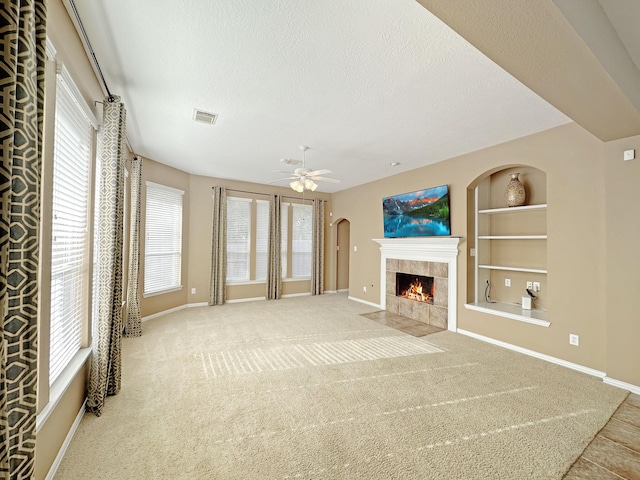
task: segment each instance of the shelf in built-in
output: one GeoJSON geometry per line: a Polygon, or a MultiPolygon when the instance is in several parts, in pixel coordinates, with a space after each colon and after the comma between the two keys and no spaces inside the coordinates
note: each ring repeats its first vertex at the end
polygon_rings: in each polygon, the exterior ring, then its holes
{"type": "Polygon", "coordinates": [[[478,237],[478,239],[483,240],[546,240],[548,235],[483,235],[478,237]]]}
{"type": "Polygon", "coordinates": [[[530,310],[524,309],[517,304],[478,302],[466,304],[464,308],[507,318],[544,327],[549,327],[550,323],[547,319],[546,311],[534,309],[530,310]]]}
{"type": "Polygon", "coordinates": [[[547,208],[547,204],[539,204],[535,205],[529,205],[517,207],[494,208],[492,209],[482,209],[478,210],[478,214],[496,214],[513,213],[531,211],[542,210],[547,208]]]}
{"type": "Polygon", "coordinates": [[[478,268],[485,269],[495,270],[510,271],[521,272],[532,273],[547,274],[547,270],[545,269],[524,268],[520,267],[511,267],[495,265],[478,265],[478,268]]]}

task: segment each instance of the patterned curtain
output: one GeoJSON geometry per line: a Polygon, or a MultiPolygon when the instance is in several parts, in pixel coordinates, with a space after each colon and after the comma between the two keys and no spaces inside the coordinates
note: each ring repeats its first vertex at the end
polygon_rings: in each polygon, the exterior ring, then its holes
{"type": "Polygon", "coordinates": [[[140,304],[139,277],[140,256],[139,247],[140,217],[142,166],[142,158],[138,157],[134,157],[131,164],[131,174],[130,229],[129,260],[126,320],[124,332],[126,337],[134,337],[141,336],[142,330],[140,304]]]}
{"type": "Polygon", "coordinates": [[[324,288],[324,201],[319,199],[314,199],[313,209],[312,248],[312,261],[311,284],[311,295],[319,295],[323,294],[324,288]]]}
{"type": "Polygon", "coordinates": [[[122,279],[124,178],[125,126],[126,111],[119,97],[111,97],[104,100],[103,109],[101,172],[99,209],[98,276],[98,306],[97,331],[93,349],[88,391],[87,410],[98,416],[101,415],[106,395],[114,395],[119,392],[121,383],[121,341],[123,328],[122,311],[122,279]]]}
{"type": "Polygon", "coordinates": [[[1,102],[0,133],[2,144],[2,162],[0,166],[0,440],[0,479],[34,478],[35,430],[36,425],[38,273],[39,252],[40,190],[43,130],[46,24],[46,0],[3,0],[0,27],[1,102]]]}
{"type": "Polygon", "coordinates": [[[212,250],[211,267],[210,288],[209,305],[221,305],[225,303],[226,292],[226,263],[227,265],[226,244],[227,202],[226,187],[213,187],[213,216],[212,239],[212,250]]]}
{"type": "Polygon", "coordinates": [[[281,244],[281,199],[280,195],[271,195],[270,201],[269,220],[268,251],[267,281],[266,290],[266,299],[281,299],[282,281],[281,244]]]}

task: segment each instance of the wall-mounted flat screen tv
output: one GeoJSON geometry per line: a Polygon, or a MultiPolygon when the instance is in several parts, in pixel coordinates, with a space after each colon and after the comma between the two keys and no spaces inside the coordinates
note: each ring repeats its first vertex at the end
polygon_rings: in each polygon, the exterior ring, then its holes
{"type": "Polygon", "coordinates": [[[384,238],[406,237],[439,236],[450,236],[450,219],[448,185],[444,185],[383,198],[384,238]]]}

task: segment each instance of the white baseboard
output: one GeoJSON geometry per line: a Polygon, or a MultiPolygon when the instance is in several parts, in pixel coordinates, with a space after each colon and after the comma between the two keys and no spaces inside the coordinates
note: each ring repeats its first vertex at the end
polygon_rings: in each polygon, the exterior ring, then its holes
{"type": "Polygon", "coordinates": [[[189,308],[206,306],[210,305],[207,303],[209,302],[200,302],[196,303],[190,303],[185,307],[189,308]]]}
{"type": "Polygon", "coordinates": [[[179,311],[183,309],[187,308],[187,305],[182,305],[177,307],[176,307],[163,311],[143,317],[142,316],[141,322],[145,322],[158,317],[171,313],[179,311]]]}
{"type": "Polygon", "coordinates": [[[556,364],[594,376],[604,379],[606,375],[605,373],[597,370],[554,357],[521,347],[497,340],[485,336],[461,329],[457,329],[457,332],[470,337],[524,354],[552,363],[556,364]]]}
{"type": "Polygon", "coordinates": [[[336,290],[324,290],[323,293],[326,294],[335,294],[339,292],[336,290]]]}
{"type": "Polygon", "coordinates": [[[368,305],[379,309],[382,310],[382,308],[380,305],[360,299],[356,297],[348,296],[348,299],[354,301],[368,305]]]}
{"type": "Polygon", "coordinates": [[[243,298],[239,299],[225,300],[225,303],[233,304],[234,303],[240,303],[258,301],[262,301],[266,300],[266,297],[252,297],[248,298],[243,298]]]}
{"type": "Polygon", "coordinates": [[[640,386],[635,385],[613,379],[607,376],[605,376],[604,380],[603,378],[604,383],[623,389],[628,390],[632,393],[640,395],[640,386]]]}
{"type": "Polygon", "coordinates": [[[304,292],[302,293],[298,293],[282,295],[281,298],[288,298],[306,296],[311,296],[311,293],[309,292],[304,292]]]}
{"type": "Polygon", "coordinates": [[[337,292],[340,293],[348,293],[349,291],[348,287],[347,289],[338,289],[337,292]]]}
{"type": "Polygon", "coordinates": [[[183,305],[176,307],[163,311],[143,317],[142,317],[141,321],[143,322],[171,313],[187,308],[199,307],[204,306],[208,306],[208,302],[200,302],[198,303],[192,303],[183,305]]]}
{"type": "Polygon", "coordinates": [[[70,444],[75,434],[84,415],[86,408],[87,399],[86,398],[78,413],[75,420],[68,433],[50,469],[44,480],[53,480],[70,444]]]}

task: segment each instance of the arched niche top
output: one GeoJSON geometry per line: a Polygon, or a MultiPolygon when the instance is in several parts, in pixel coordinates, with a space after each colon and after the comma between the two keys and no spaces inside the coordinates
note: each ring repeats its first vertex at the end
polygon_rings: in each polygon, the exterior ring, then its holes
{"type": "Polygon", "coordinates": [[[535,167],[523,164],[510,164],[496,167],[486,171],[475,179],[468,185],[467,190],[472,197],[475,189],[478,185],[483,184],[488,185],[491,197],[490,202],[492,208],[499,208],[506,205],[503,204],[503,196],[512,173],[520,173],[519,179],[524,185],[527,197],[525,204],[529,205],[534,204],[544,204],[547,200],[547,173],[535,167]]]}

